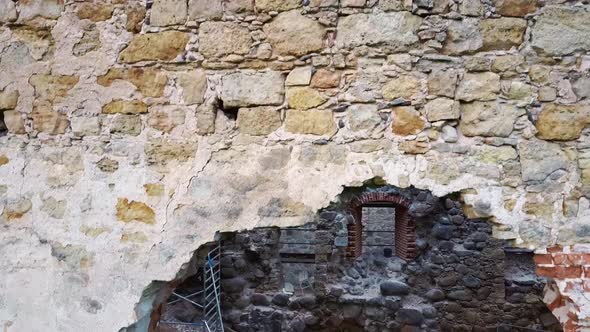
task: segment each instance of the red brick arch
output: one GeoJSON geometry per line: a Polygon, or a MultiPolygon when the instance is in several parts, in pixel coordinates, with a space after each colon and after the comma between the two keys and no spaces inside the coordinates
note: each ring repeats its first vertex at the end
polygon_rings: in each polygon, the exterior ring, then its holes
{"type": "Polygon", "coordinates": [[[358,258],[362,253],[362,210],[363,206],[375,206],[394,207],[396,211],[395,220],[395,247],[396,255],[405,260],[412,260],[416,255],[416,237],[415,222],[408,213],[410,202],[401,196],[395,194],[378,192],[372,193],[365,193],[353,199],[350,204],[349,209],[354,219],[354,223],[348,227],[348,239],[347,256],[350,258],[358,258]]]}

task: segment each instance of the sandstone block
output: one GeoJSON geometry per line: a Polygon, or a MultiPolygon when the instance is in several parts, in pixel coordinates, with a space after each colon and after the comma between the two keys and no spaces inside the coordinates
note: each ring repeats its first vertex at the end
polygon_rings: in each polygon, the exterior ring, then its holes
{"type": "Polygon", "coordinates": [[[156,222],[155,217],[155,213],[153,209],[146,204],[142,202],[134,201],[130,201],[126,198],[119,198],[116,207],[116,215],[118,220],[127,223],[134,221],[149,224],[153,224],[156,222]]]}
{"type": "Polygon", "coordinates": [[[225,5],[226,11],[233,14],[245,14],[252,13],[254,10],[254,0],[230,0],[225,3],[225,5]]]}
{"type": "Polygon", "coordinates": [[[17,14],[16,7],[15,3],[11,0],[0,0],[0,23],[6,23],[15,21],[17,18],[17,14]]]}
{"type": "Polygon", "coordinates": [[[412,140],[410,141],[404,141],[400,142],[398,146],[399,150],[405,153],[412,154],[423,154],[429,151],[429,146],[428,142],[416,140],[412,140]]]}
{"type": "Polygon", "coordinates": [[[141,133],[142,127],[141,119],[139,115],[116,114],[112,119],[110,125],[110,132],[120,134],[126,135],[137,136],[141,133]]]}
{"type": "Polygon", "coordinates": [[[74,117],[70,118],[72,131],[74,135],[78,137],[91,136],[100,134],[100,122],[99,118],[95,117],[74,117]]]}
{"type": "Polygon", "coordinates": [[[81,19],[88,19],[94,22],[105,21],[112,17],[113,11],[113,6],[109,4],[105,3],[95,2],[83,2],[78,5],[77,10],[77,16],[81,19]]]}
{"type": "Polygon", "coordinates": [[[535,11],[537,7],[537,0],[493,0],[493,3],[496,8],[496,12],[501,15],[504,16],[522,17],[526,15],[535,11]]]}
{"type": "Polygon", "coordinates": [[[355,131],[372,130],[382,123],[383,121],[379,113],[377,105],[371,104],[359,104],[348,107],[347,112],[348,117],[351,130],[355,131]]]}
{"type": "Polygon", "coordinates": [[[462,116],[459,128],[465,136],[485,136],[494,137],[492,136],[507,137],[513,131],[514,125],[518,117],[524,115],[525,111],[513,105],[503,104],[496,102],[475,102],[461,105],[462,116]]]}
{"type": "Polygon", "coordinates": [[[318,91],[308,87],[293,87],[288,89],[286,94],[287,100],[289,107],[296,109],[305,110],[316,107],[324,103],[326,99],[320,95],[318,91]]]}
{"type": "Polygon", "coordinates": [[[479,22],[479,18],[466,18],[460,21],[456,20],[451,20],[447,21],[447,37],[445,40],[443,48],[443,53],[452,55],[469,54],[481,49],[484,41],[480,31],[479,22]]]}
{"type": "Polygon", "coordinates": [[[104,157],[96,163],[96,166],[103,172],[109,173],[113,173],[118,170],[119,166],[119,162],[115,160],[111,159],[107,157],[104,157]]]}
{"type": "Polygon", "coordinates": [[[555,171],[561,169],[567,169],[569,162],[565,153],[560,148],[558,144],[551,143],[533,138],[530,140],[523,140],[518,144],[518,148],[522,170],[522,177],[524,181],[542,181],[555,171]]]}
{"type": "Polygon", "coordinates": [[[554,101],[557,97],[557,91],[555,88],[551,87],[540,87],[538,93],[538,100],[544,102],[549,102],[554,101]]]}
{"type": "Polygon", "coordinates": [[[25,134],[26,132],[24,125],[24,121],[20,113],[16,111],[4,111],[3,113],[4,119],[4,123],[7,128],[9,133],[14,134],[25,134]]]}
{"type": "Polygon", "coordinates": [[[257,10],[262,12],[277,11],[285,11],[297,8],[301,6],[301,0],[255,0],[255,5],[257,10]]]}
{"type": "Polygon", "coordinates": [[[126,63],[131,63],[154,60],[170,61],[174,60],[177,56],[183,52],[189,39],[189,34],[177,31],[163,31],[163,32],[135,35],[126,48],[119,54],[119,62],[126,63]]]}
{"type": "Polygon", "coordinates": [[[133,100],[115,100],[103,106],[102,111],[103,114],[138,114],[147,113],[147,105],[141,101],[133,100]]]}
{"type": "Polygon", "coordinates": [[[154,111],[150,111],[148,118],[148,125],[153,128],[167,133],[171,132],[175,128],[180,125],[184,124],[185,120],[185,111],[181,109],[173,107],[175,108],[166,108],[154,111]]]}
{"type": "Polygon", "coordinates": [[[92,51],[99,49],[101,45],[100,38],[100,31],[93,28],[83,32],[81,39],[75,44],[72,50],[72,54],[76,56],[82,56],[92,51]]]}
{"type": "Polygon", "coordinates": [[[288,110],[286,115],[285,126],[286,131],[293,133],[300,134],[325,135],[334,135],[337,131],[336,124],[335,124],[331,110],[313,110],[309,111],[293,110],[288,110]]]}
{"type": "Polygon", "coordinates": [[[496,19],[486,19],[481,21],[481,33],[483,37],[483,50],[495,50],[510,49],[511,47],[520,45],[523,41],[527,24],[526,20],[518,18],[500,18],[496,19]]]}
{"type": "Polygon", "coordinates": [[[324,45],[325,28],[319,23],[311,18],[303,16],[296,10],[281,13],[263,28],[268,40],[277,54],[286,55],[300,56],[321,50],[324,45]]]}
{"type": "Polygon", "coordinates": [[[238,112],[238,126],[240,133],[249,135],[258,136],[268,135],[273,132],[281,126],[280,112],[271,107],[258,107],[254,108],[241,108],[238,112]]]}
{"type": "Polygon", "coordinates": [[[55,75],[35,74],[30,77],[29,82],[35,89],[35,97],[37,97],[36,103],[52,103],[56,101],[59,101],[68,94],[68,91],[74,87],[78,83],[79,79],[77,76],[61,75],[55,75]]]}
{"type": "Polygon", "coordinates": [[[459,119],[461,111],[459,102],[448,98],[437,98],[430,101],[425,105],[425,110],[428,121],[432,122],[444,120],[450,120],[459,119]]]}
{"type": "Polygon", "coordinates": [[[0,166],[3,166],[9,163],[10,161],[10,160],[7,156],[3,155],[0,155],[0,166]]]}
{"type": "Polygon", "coordinates": [[[537,137],[547,140],[556,140],[565,141],[578,139],[582,131],[590,122],[590,106],[570,105],[546,104],[539,115],[536,125],[538,132],[537,137]]]}
{"type": "Polygon", "coordinates": [[[179,73],[178,78],[178,84],[183,88],[182,93],[185,103],[190,105],[203,103],[205,93],[207,89],[207,78],[206,73],[202,70],[198,69],[193,71],[187,72],[179,73]]]}
{"type": "Polygon", "coordinates": [[[387,13],[363,14],[354,14],[339,18],[336,41],[336,46],[341,47],[348,48],[366,45],[370,46],[380,44],[386,45],[395,50],[406,50],[410,46],[418,42],[417,31],[423,20],[418,16],[413,15],[408,12],[389,12],[387,13]]]}
{"type": "Polygon", "coordinates": [[[157,140],[152,140],[147,143],[144,148],[146,156],[146,160],[149,165],[165,165],[172,161],[185,162],[194,157],[197,150],[196,143],[161,139],[155,139],[157,140]]]}
{"type": "Polygon", "coordinates": [[[324,88],[322,89],[331,88],[338,88],[340,81],[340,73],[338,72],[322,68],[317,71],[313,76],[311,83],[311,87],[318,88],[324,88]]]}
{"type": "Polygon", "coordinates": [[[456,98],[463,101],[484,100],[495,100],[500,90],[500,78],[498,74],[487,72],[482,73],[469,73],[465,74],[458,87],[456,93],[456,98]]]}
{"type": "Polygon", "coordinates": [[[248,28],[242,27],[238,23],[228,22],[203,22],[199,28],[199,50],[205,57],[219,57],[231,54],[246,54],[250,51],[250,47],[252,42],[248,28]]]}
{"type": "Polygon", "coordinates": [[[267,72],[255,72],[245,71],[226,75],[222,77],[221,98],[225,107],[241,107],[271,105],[280,105],[284,99],[284,78],[280,72],[269,71],[267,72]]]}
{"type": "Polygon", "coordinates": [[[223,8],[221,0],[188,0],[188,15],[191,20],[211,20],[218,19],[222,18],[223,14],[223,8]]]}
{"type": "Polygon", "coordinates": [[[19,93],[17,90],[7,91],[6,90],[0,92],[0,111],[3,110],[11,110],[16,108],[18,101],[19,97],[19,93]]]}
{"type": "MultiPolygon", "coordinates": [[[[150,22],[151,25],[160,26],[167,26],[171,25],[184,24],[187,18],[187,1],[169,0],[155,0],[153,4],[151,9],[150,22]]],[[[212,4],[212,1],[208,2],[212,4]]]]}
{"type": "Polygon", "coordinates": [[[573,53],[577,51],[586,51],[590,50],[590,26],[588,23],[590,20],[590,12],[581,9],[560,7],[546,7],[543,11],[541,15],[537,16],[536,24],[533,26],[531,34],[531,44],[534,49],[549,55],[565,55],[573,53]]]}
{"type": "Polygon", "coordinates": [[[456,87],[458,79],[458,71],[451,69],[447,70],[436,70],[431,73],[428,78],[428,90],[429,94],[447,97],[454,98],[455,94],[456,87]]]}
{"type": "Polygon", "coordinates": [[[394,134],[403,136],[412,135],[416,134],[420,132],[424,129],[425,123],[418,112],[412,107],[395,107],[393,110],[392,130],[394,134]]]}
{"type": "Polygon", "coordinates": [[[126,30],[132,32],[138,33],[141,31],[142,25],[145,19],[146,11],[145,7],[141,5],[128,5],[125,10],[127,17],[126,26],[126,30]]]}
{"type": "Polygon", "coordinates": [[[307,66],[305,67],[299,67],[295,68],[288,74],[285,82],[287,86],[308,85],[310,84],[312,73],[312,67],[307,66]]]}
{"type": "Polygon", "coordinates": [[[119,80],[123,80],[128,81],[135,85],[142,94],[147,97],[161,97],[163,94],[165,86],[167,82],[167,76],[164,71],[154,68],[111,68],[106,74],[98,77],[96,82],[100,85],[105,86],[111,86],[114,81],[119,80]]]}
{"type": "Polygon", "coordinates": [[[420,92],[420,81],[416,77],[408,75],[403,75],[405,76],[400,76],[391,80],[383,87],[382,92],[384,98],[390,100],[399,98],[410,99],[420,92]]]}
{"type": "Polygon", "coordinates": [[[3,210],[2,216],[5,221],[9,221],[22,218],[25,214],[31,210],[32,204],[31,200],[27,198],[21,197],[21,198],[13,200],[8,201],[5,206],[3,210]]]}
{"type": "Polygon", "coordinates": [[[66,115],[53,111],[50,107],[44,106],[39,106],[34,108],[31,116],[33,121],[33,127],[36,131],[52,135],[64,134],[66,130],[69,125],[69,121],[66,115]]]}

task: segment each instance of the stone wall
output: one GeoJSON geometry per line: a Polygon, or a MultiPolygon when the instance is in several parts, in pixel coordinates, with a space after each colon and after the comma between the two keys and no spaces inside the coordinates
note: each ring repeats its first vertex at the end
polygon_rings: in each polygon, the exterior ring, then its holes
{"type": "MultiPolygon", "coordinates": [[[[140,295],[153,280],[172,280],[199,245],[211,240],[215,232],[307,223],[318,210],[334,201],[344,186],[358,186],[373,177],[397,187],[428,189],[438,196],[460,194],[470,218],[485,218],[493,223],[493,237],[513,241],[513,245],[539,250],[588,242],[590,236],[589,159],[590,75],[590,8],[585,1],[549,0],[167,0],[144,1],[0,0],[0,273],[0,320],[7,331],[115,331],[136,321],[141,317],[140,295]]],[[[580,311],[577,325],[588,327],[590,312],[584,290],[576,288],[571,297],[580,311]]]]}

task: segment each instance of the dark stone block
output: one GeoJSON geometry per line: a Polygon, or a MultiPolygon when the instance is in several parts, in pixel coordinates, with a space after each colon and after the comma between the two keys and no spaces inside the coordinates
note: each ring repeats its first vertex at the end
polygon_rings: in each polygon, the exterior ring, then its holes
{"type": "Polygon", "coordinates": [[[449,240],[453,237],[453,231],[457,228],[454,226],[438,224],[437,224],[433,227],[432,231],[432,235],[436,238],[438,239],[449,240]]]}
{"type": "Polygon", "coordinates": [[[251,300],[252,304],[259,306],[269,306],[271,302],[270,302],[269,298],[265,294],[255,293],[253,295],[252,293],[251,300]]]}
{"type": "Polygon", "coordinates": [[[275,295],[272,300],[272,304],[276,304],[275,305],[284,307],[288,305],[290,297],[289,295],[283,293],[279,293],[275,295]]]}
{"type": "Polygon", "coordinates": [[[470,288],[477,288],[480,286],[481,282],[479,279],[472,276],[467,276],[462,279],[464,285],[470,288]]]}
{"type": "Polygon", "coordinates": [[[245,287],[247,283],[247,282],[244,278],[240,277],[236,277],[234,278],[221,280],[221,288],[223,292],[230,293],[238,293],[242,291],[245,287]]]}
{"type": "Polygon", "coordinates": [[[447,294],[447,298],[452,299],[450,300],[466,301],[470,301],[472,298],[471,292],[470,292],[466,290],[455,290],[457,291],[452,291],[447,294]]]}
{"type": "Polygon", "coordinates": [[[435,288],[434,288],[430,290],[425,294],[425,297],[429,299],[430,301],[435,302],[441,301],[445,298],[445,294],[444,293],[441,289],[435,288]]]}
{"type": "Polygon", "coordinates": [[[380,290],[382,295],[387,296],[392,296],[405,295],[409,294],[410,288],[408,285],[402,282],[393,280],[389,280],[389,281],[382,282],[380,285],[380,290]]]}
{"type": "Polygon", "coordinates": [[[412,325],[418,326],[422,323],[423,319],[423,317],[422,312],[416,309],[406,308],[402,308],[398,310],[396,315],[396,319],[402,323],[412,325]]]}

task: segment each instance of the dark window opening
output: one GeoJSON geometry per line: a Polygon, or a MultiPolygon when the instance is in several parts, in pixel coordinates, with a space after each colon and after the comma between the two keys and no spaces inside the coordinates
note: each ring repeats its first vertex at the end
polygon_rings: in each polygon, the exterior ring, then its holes
{"type": "Polygon", "coordinates": [[[7,127],[4,120],[4,112],[0,112],[0,136],[5,136],[8,132],[7,127]]]}
{"type": "Polygon", "coordinates": [[[389,207],[380,207],[362,206],[362,235],[363,255],[369,256],[382,255],[390,258],[395,251],[395,208],[391,206],[389,207]]]}

